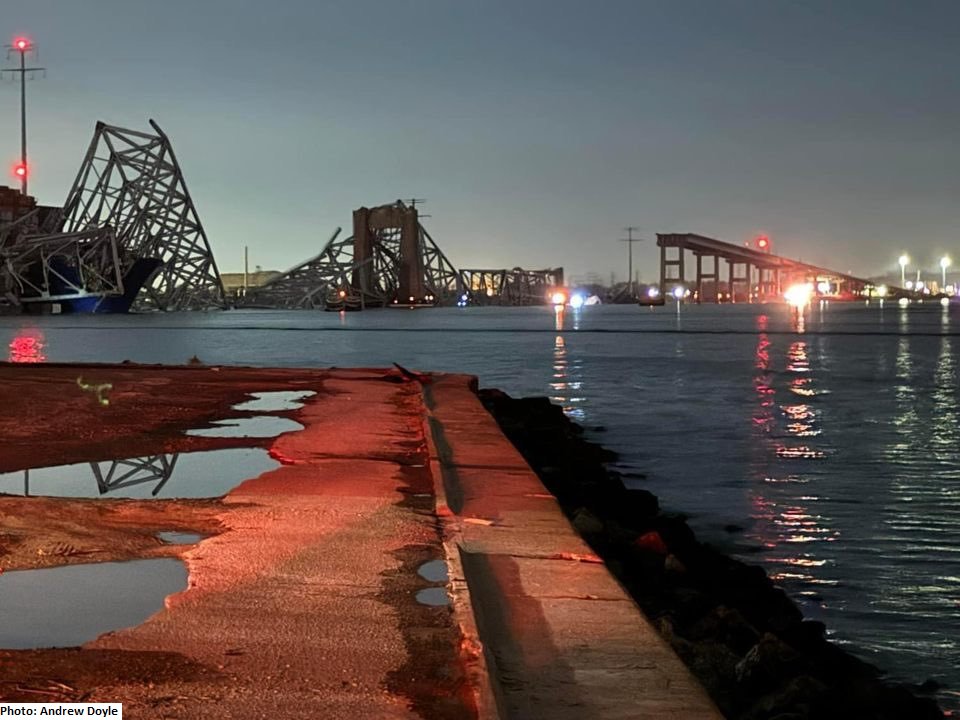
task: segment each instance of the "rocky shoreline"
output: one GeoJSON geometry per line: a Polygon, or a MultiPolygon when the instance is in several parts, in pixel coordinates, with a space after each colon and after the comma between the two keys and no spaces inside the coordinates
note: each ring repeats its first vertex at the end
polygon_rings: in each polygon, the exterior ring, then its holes
{"type": "Polygon", "coordinates": [[[479,390],[481,401],[558,501],[569,518],[708,691],[724,715],[731,720],[819,720],[841,718],[930,720],[945,717],[935,702],[905,686],[883,680],[881,671],[826,640],[824,624],[803,619],[800,609],[767,576],[764,569],[735,560],[698,541],[682,516],[661,512],[657,498],[645,490],[625,488],[620,475],[606,467],[617,455],[582,438],[583,431],[545,398],[514,399],[497,390],[479,390]]]}

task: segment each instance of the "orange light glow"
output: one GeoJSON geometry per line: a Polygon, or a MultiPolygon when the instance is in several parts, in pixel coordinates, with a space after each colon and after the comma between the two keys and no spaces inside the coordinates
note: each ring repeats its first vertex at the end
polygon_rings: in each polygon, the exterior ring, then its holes
{"type": "Polygon", "coordinates": [[[803,307],[808,304],[813,293],[813,287],[811,283],[794,285],[788,288],[784,294],[785,298],[790,305],[799,308],[803,307]]]}
{"type": "Polygon", "coordinates": [[[565,305],[567,298],[565,293],[561,291],[555,291],[551,296],[551,300],[554,305],[565,305]]]}

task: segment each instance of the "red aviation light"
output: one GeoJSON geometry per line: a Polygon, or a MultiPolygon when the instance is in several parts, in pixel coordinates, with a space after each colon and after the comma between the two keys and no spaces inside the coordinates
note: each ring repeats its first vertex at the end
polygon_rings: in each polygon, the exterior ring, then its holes
{"type": "Polygon", "coordinates": [[[14,38],[13,47],[18,51],[23,52],[29,49],[30,45],[30,41],[26,38],[22,37],[14,38]]]}
{"type": "Polygon", "coordinates": [[[13,170],[13,174],[19,179],[23,179],[27,177],[28,171],[27,165],[21,162],[19,162],[14,165],[13,170]]]}

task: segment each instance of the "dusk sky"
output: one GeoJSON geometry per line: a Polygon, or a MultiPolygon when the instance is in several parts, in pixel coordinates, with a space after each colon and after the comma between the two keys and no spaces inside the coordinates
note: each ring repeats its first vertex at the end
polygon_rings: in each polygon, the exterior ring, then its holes
{"type": "MultiPolygon", "coordinates": [[[[960,257],[957,198],[960,193],[960,2],[619,1],[515,0],[247,1],[239,0],[34,0],[0,3],[7,42],[21,32],[36,41],[47,74],[28,86],[31,192],[44,204],[62,204],[98,121],[144,131],[154,118],[170,137],[222,272],[242,270],[243,245],[250,246],[251,265],[283,270],[317,253],[338,225],[349,235],[352,209],[413,197],[427,198],[424,224],[455,267],[565,267],[569,276],[627,274],[623,226],[636,225],[652,241],[656,232],[694,232],[738,243],[765,231],[782,254],[861,275],[892,271],[904,249],[932,274],[942,252],[960,257]]],[[[0,127],[8,167],[19,154],[19,86],[0,84],[0,127]]],[[[650,242],[635,245],[634,265],[647,280],[658,275],[656,247],[650,242]]]]}

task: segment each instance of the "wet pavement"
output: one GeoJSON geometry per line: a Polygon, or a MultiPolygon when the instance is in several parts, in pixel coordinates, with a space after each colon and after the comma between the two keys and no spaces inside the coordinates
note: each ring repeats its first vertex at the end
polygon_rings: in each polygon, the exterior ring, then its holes
{"type": "MultiPolygon", "coordinates": [[[[703,692],[562,516],[558,507],[480,405],[466,376],[437,377],[427,386],[386,370],[289,371],[215,368],[85,367],[87,382],[112,382],[111,405],[97,408],[75,390],[75,368],[35,367],[18,374],[0,366],[0,382],[17,382],[30,423],[1,423],[0,469],[14,471],[32,464],[83,464],[100,457],[145,457],[224,448],[239,441],[267,452],[278,465],[250,476],[219,500],[82,500],[0,496],[0,563],[60,564],[103,555],[116,559],[115,537],[132,557],[176,553],[190,570],[186,590],[169,595],[144,622],[99,636],[79,650],[0,650],[0,699],[35,700],[34,692],[122,703],[129,716],[148,719],[225,717],[493,719],[665,717],[719,718],[703,692]],[[267,438],[186,435],[224,419],[253,394],[288,389],[293,385],[317,393],[289,412],[301,429],[267,438]],[[175,544],[158,533],[209,532],[201,544],[175,544]],[[41,445],[45,463],[26,462],[41,445]]],[[[105,607],[111,597],[109,583],[100,586],[105,607]]]]}

